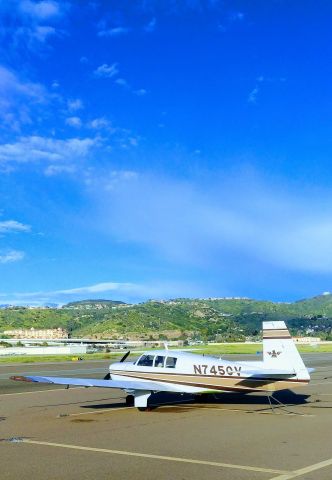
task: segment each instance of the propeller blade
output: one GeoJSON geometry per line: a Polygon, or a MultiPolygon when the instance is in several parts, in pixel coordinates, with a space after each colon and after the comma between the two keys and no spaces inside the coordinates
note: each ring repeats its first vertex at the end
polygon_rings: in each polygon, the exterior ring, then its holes
{"type": "Polygon", "coordinates": [[[126,351],[126,354],[121,358],[120,363],[124,362],[129,355],[130,353],[129,349],[127,353],[126,351]]]}
{"type": "MultiPolygon", "coordinates": [[[[130,353],[129,349],[121,359],[119,362],[124,362],[129,355],[130,353]]],[[[111,379],[111,375],[109,371],[105,376],[104,379],[105,380],[109,380],[111,379]]]]}

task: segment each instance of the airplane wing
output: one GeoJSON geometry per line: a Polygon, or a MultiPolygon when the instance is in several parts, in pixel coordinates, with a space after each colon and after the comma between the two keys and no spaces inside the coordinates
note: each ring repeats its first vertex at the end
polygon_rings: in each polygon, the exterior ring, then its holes
{"type": "Polygon", "coordinates": [[[59,377],[26,376],[15,376],[9,377],[13,380],[20,381],[44,383],[63,385],[81,386],[88,387],[113,388],[127,390],[161,391],[175,391],[170,387],[155,382],[147,381],[133,381],[111,380],[107,380],[87,378],[59,377]]]}

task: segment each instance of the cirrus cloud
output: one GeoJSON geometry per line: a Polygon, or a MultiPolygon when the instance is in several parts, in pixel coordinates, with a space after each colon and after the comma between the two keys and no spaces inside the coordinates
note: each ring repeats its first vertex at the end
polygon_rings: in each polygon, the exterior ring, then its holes
{"type": "Polygon", "coordinates": [[[0,263],[3,264],[11,263],[19,261],[23,259],[25,255],[26,254],[22,251],[14,250],[10,250],[6,252],[0,252],[0,263]]]}
{"type": "Polygon", "coordinates": [[[105,63],[95,69],[94,74],[96,77],[101,78],[111,78],[118,74],[119,72],[117,63],[113,63],[111,66],[105,63]]]}
{"type": "Polygon", "coordinates": [[[243,262],[250,262],[294,272],[304,272],[322,274],[332,272],[332,223],[330,209],[326,207],[332,203],[330,192],[321,193],[316,199],[308,198],[302,187],[300,192],[295,193],[294,188],[287,191],[286,186],[245,175],[234,178],[213,178],[182,181],[156,175],[137,173],[129,176],[117,175],[115,182],[114,175],[104,176],[97,184],[94,194],[98,207],[98,214],[94,216],[95,225],[118,241],[138,245],[156,253],[159,257],[169,261],[204,268],[222,270],[243,262]]]}
{"type": "Polygon", "coordinates": [[[5,234],[15,232],[29,232],[31,229],[30,225],[27,225],[22,223],[15,220],[7,220],[5,221],[0,221],[0,234],[5,234]]]}
{"type": "Polygon", "coordinates": [[[9,162],[18,163],[31,163],[43,161],[46,162],[70,161],[82,157],[86,157],[92,148],[97,145],[99,139],[93,138],[72,138],[64,140],[38,136],[28,136],[19,138],[15,143],[0,144],[0,164],[9,162]]]}

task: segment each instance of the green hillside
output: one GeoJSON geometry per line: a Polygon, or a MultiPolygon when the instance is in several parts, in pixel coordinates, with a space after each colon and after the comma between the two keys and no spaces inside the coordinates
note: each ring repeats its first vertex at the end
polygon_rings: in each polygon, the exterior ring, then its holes
{"type": "Polygon", "coordinates": [[[16,328],[51,328],[62,327],[67,329],[72,336],[88,336],[118,338],[190,338],[215,339],[222,341],[242,340],[246,336],[259,336],[262,320],[285,320],[293,334],[306,334],[319,335],[323,338],[332,340],[332,294],[325,294],[312,298],[290,303],[279,303],[268,301],[261,301],[243,298],[222,299],[177,299],[165,301],[150,301],[136,305],[129,305],[119,301],[95,300],[85,300],[78,302],[72,302],[60,308],[32,309],[20,307],[5,308],[0,310],[0,331],[16,328]]]}

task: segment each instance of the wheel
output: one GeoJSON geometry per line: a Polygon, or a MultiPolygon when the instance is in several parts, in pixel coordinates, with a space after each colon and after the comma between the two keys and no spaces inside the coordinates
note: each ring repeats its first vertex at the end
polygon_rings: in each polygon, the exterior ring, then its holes
{"type": "Polygon", "coordinates": [[[134,396],[132,395],[127,395],[126,398],[126,405],[129,406],[133,406],[134,404],[134,396]]]}
{"type": "Polygon", "coordinates": [[[211,398],[210,394],[206,393],[202,393],[202,394],[195,395],[195,402],[198,403],[203,403],[208,402],[211,398]]]}
{"type": "Polygon", "coordinates": [[[152,410],[157,407],[149,406],[148,406],[146,407],[137,407],[138,410],[142,412],[146,412],[144,411],[148,412],[152,411],[152,410]]]}

